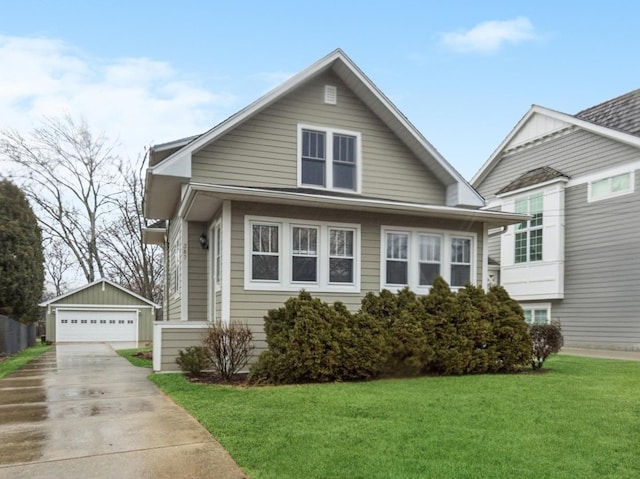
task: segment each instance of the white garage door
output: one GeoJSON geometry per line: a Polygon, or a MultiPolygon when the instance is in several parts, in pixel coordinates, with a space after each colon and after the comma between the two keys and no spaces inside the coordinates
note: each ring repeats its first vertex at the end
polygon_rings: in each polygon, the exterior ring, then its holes
{"type": "Polygon", "coordinates": [[[58,310],[56,320],[57,342],[101,342],[124,341],[137,341],[137,311],[108,311],[86,310],[58,310]]]}

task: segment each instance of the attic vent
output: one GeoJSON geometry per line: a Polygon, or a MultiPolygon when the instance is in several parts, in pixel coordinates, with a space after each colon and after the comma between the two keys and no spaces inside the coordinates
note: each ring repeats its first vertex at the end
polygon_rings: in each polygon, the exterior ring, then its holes
{"type": "Polygon", "coordinates": [[[324,101],[326,104],[330,104],[335,105],[337,102],[337,86],[325,85],[324,101]]]}

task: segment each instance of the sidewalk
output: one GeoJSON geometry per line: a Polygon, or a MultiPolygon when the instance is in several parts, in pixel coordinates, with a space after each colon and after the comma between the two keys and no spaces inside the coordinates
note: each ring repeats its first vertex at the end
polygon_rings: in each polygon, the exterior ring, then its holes
{"type": "Polygon", "coordinates": [[[569,355],[608,359],[626,360],[635,361],[640,361],[640,351],[611,350],[599,349],[568,347],[563,347],[559,354],[564,355],[569,355]]]}

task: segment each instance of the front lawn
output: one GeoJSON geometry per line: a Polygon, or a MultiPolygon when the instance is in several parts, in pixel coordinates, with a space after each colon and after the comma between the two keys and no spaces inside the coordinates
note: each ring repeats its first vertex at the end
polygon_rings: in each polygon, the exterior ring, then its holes
{"type": "Polygon", "coordinates": [[[5,359],[0,362],[0,379],[19,369],[39,356],[51,348],[51,346],[43,345],[38,341],[34,346],[27,348],[20,352],[5,359]]]}
{"type": "Polygon", "coordinates": [[[637,452],[640,439],[640,363],[561,356],[550,359],[545,366],[549,371],[539,374],[438,377],[353,383],[252,388],[191,384],[180,375],[158,374],[150,378],[202,423],[224,446],[252,479],[277,478],[509,478],[637,478],[640,470],[640,456],[637,452]]]}
{"type": "Polygon", "coordinates": [[[143,348],[127,349],[117,350],[116,351],[118,354],[126,359],[134,365],[139,367],[152,368],[152,360],[141,356],[145,353],[149,353],[153,350],[148,347],[143,348]]]}

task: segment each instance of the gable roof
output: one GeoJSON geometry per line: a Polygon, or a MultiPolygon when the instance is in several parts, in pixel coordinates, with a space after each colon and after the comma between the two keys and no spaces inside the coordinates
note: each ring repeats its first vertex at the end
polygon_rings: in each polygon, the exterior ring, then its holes
{"type": "Polygon", "coordinates": [[[528,187],[551,181],[558,178],[564,178],[568,180],[568,176],[548,166],[544,166],[528,171],[498,191],[496,195],[502,194],[528,187]]]}
{"type": "Polygon", "coordinates": [[[609,128],[617,130],[637,136],[640,136],[640,89],[638,89],[583,110],[576,114],[575,117],[581,119],[609,128]]]}
{"type": "MultiPolygon", "coordinates": [[[[532,105],[529,110],[514,127],[474,176],[471,181],[472,185],[477,186],[486,177],[499,161],[502,154],[509,147],[511,143],[533,118],[538,115],[555,121],[554,125],[541,133],[536,138],[531,140],[539,139],[558,131],[558,125],[563,125],[564,128],[575,127],[639,148],[640,148],[640,137],[630,133],[599,124],[571,115],[537,105],[532,105]]],[[[608,120],[609,124],[613,124],[613,120],[608,120]]],[[[604,119],[604,114],[597,116],[604,119]]]]}
{"type": "Polygon", "coordinates": [[[62,299],[70,296],[82,291],[90,288],[100,283],[104,283],[109,285],[137,299],[146,303],[154,308],[159,309],[161,306],[113,282],[107,279],[102,278],[78,288],[39,304],[39,306],[44,307],[57,302],[62,299]]]}
{"type": "Polygon", "coordinates": [[[150,153],[150,166],[147,171],[147,182],[149,186],[153,177],[174,177],[179,181],[159,183],[157,190],[152,186],[147,188],[146,216],[154,218],[168,217],[167,206],[171,199],[173,207],[178,200],[180,184],[188,182],[191,176],[191,156],[235,127],[251,118],[309,80],[329,70],[336,74],[408,147],[433,173],[448,189],[448,197],[456,196],[457,204],[473,206],[484,206],[484,200],[471,186],[440,154],[397,108],[353,62],[342,50],[337,49],[292,77],[260,98],[200,136],[152,147],[150,153]],[[155,152],[166,152],[181,144],[184,140],[187,143],[158,162],[155,152]],[[163,197],[166,201],[164,209],[157,204],[163,197]]]}

